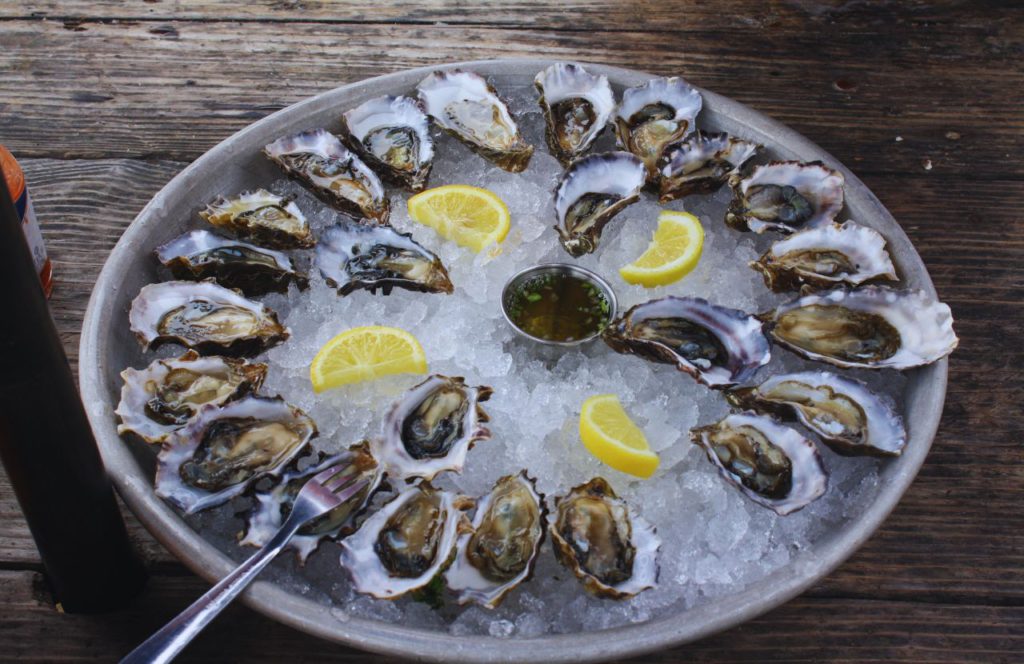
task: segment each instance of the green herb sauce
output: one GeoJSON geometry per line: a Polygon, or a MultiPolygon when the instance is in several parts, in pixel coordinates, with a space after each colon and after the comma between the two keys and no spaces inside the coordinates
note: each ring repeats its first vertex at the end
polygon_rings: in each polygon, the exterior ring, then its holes
{"type": "Polygon", "coordinates": [[[547,340],[564,342],[587,338],[601,331],[609,323],[610,304],[604,293],[592,283],[569,274],[545,274],[529,279],[510,295],[507,308],[510,319],[519,328],[532,336],[547,340]]]}

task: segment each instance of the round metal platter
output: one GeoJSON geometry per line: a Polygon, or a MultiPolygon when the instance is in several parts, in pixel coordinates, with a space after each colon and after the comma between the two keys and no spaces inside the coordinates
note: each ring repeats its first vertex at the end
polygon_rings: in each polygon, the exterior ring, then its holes
{"type": "MultiPolygon", "coordinates": [[[[240,131],[203,155],[168,183],[139,214],[112,251],[100,275],[87,310],[81,338],[79,369],[82,396],[110,477],[128,506],[162,544],[200,576],[212,582],[227,574],[236,563],[201,536],[152,491],[152,460],[136,454],[118,435],[113,410],[119,398],[120,371],[138,357],[139,346],[126,321],[131,301],[143,285],[160,280],[151,249],[180,233],[197,207],[221,194],[248,189],[281,177],[260,151],[265,144],[285,134],[316,127],[336,128],[341,112],[375,96],[409,94],[424,76],[435,69],[467,68],[489,78],[500,92],[532,88],[535,74],[552,62],[534,58],[459,63],[401,72],[343,86],[288,107],[240,131]]],[[[342,621],[332,615],[331,608],[266,581],[257,581],[242,597],[249,606],[272,618],[316,636],[363,649],[424,660],[455,662],[581,662],[631,656],[695,640],[741,623],[782,604],[818,582],[864,543],[893,509],[923,463],[938,425],[946,391],[947,360],[909,372],[904,405],[909,438],[903,455],[881,467],[878,494],[857,516],[824,534],[782,568],[738,593],[647,622],[595,632],[554,635],[528,639],[498,639],[486,636],[461,636],[354,617],[342,621]]],[[[867,220],[883,234],[906,287],[936,295],[927,270],[905,234],[886,209],[858,178],[823,150],[794,131],[731,99],[703,90],[704,106],[700,119],[702,129],[730,132],[766,145],[774,158],[822,161],[846,175],[846,207],[851,219],[867,220]]],[[[588,64],[589,71],[607,75],[617,92],[652,78],[648,73],[588,64]]]]}

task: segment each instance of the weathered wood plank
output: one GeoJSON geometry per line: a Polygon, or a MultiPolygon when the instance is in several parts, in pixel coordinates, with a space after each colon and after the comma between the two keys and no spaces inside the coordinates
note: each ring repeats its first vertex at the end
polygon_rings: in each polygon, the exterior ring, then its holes
{"type": "Polygon", "coordinates": [[[463,59],[538,55],[630,66],[645,62],[653,73],[685,75],[694,82],[754,106],[801,131],[861,173],[956,174],[960,178],[1023,177],[1024,163],[1011,157],[1024,149],[1023,74],[1011,58],[1022,49],[1019,13],[986,19],[965,10],[889,31],[883,17],[841,28],[826,21],[820,28],[830,36],[823,40],[802,20],[703,26],[701,12],[673,32],[642,32],[643,22],[624,22],[631,32],[516,30],[453,26],[293,23],[285,31],[278,24],[176,21],[157,31],[151,23],[84,23],[71,30],[54,21],[6,21],[0,60],[0,88],[13,91],[0,100],[0,138],[17,153],[27,157],[161,157],[189,161],[235,131],[273,111],[334,86],[401,69],[463,59]]]}
{"type": "MultiPolygon", "coordinates": [[[[846,564],[811,592],[817,596],[1019,604],[1024,598],[1024,578],[1019,572],[1024,561],[1024,516],[1016,505],[1024,475],[1019,464],[1019,445],[1024,423],[1009,415],[1019,411],[1020,373],[1024,366],[1024,350],[1014,342],[1024,311],[1019,298],[1024,271],[1020,256],[1024,241],[1024,224],[1013,206],[1003,204],[1020,188],[1016,181],[965,182],[955,178],[931,175],[899,178],[872,176],[867,181],[903,222],[932,271],[941,294],[954,307],[963,344],[953,359],[947,410],[936,443],[917,481],[879,533],[846,564]],[[990,299],[1006,300],[1005,307],[984,304],[990,299]],[[958,208],[947,205],[949,199],[960,201],[958,208]]],[[[184,164],[180,162],[122,160],[72,161],[27,159],[24,163],[50,250],[55,260],[58,283],[52,306],[71,358],[75,356],[82,317],[92,284],[107,254],[136,213],[184,164]]],[[[39,561],[5,479],[0,479],[0,565],[36,565],[39,561]]],[[[174,560],[129,516],[132,534],[151,563],[166,569],[174,560]]]]}
{"type": "Polygon", "coordinates": [[[340,3],[321,0],[263,0],[241,3],[225,0],[132,0],[126,3],[115,0],[40,0],[0,6],[0,18],[28,18],[69,21],[110,20],[162,21],[177,20],[279,22],[372,23],[490,25],[566,30],[595,30],[634,29],[639,21],[645,30],[676,31],[698,25],[705,28],[734,26],[773,27],[792,23],[828,26],[847,23],[870,27],[875,31],[907,29],[921,23],[988,22],[984,19],[1006,10],[1005,3],[992,1],[960,2],[849,3],[839,0],[795,3],[773,0],[755,5],[735,0],[712,3],[641,0],[624,4],[613,0],[592,0],[556,5],[540,0],[519,0],[497,4],[485,0],[416,2],[401,0],[383,3],[368,0],[340,3]]]}
{"type": "MultiPolygon", "coordinates": [[[[634,662],[763,662],[767,658],[774,662],[922,662],[1017,662],[1024,608],[927,604],[803,597],[742,626],[697,643],[630,660],[634,662]],[[812,624],[815,638],[806,638],[812,624]]],[[[122,656],[205,590],[205,584],[193,577],[154,576],[144,594],[125,610],[100,616],[60,615],[47,604],[40,576],[33,571],[1,571],[0,594],[4,599],[0,637],[5,645],[4,658],[12,661],[45,662],[113,661],[122,656]]],[[[374,662],[382,658],[315,639],[274,622],[240,606],[229,607],[176,661],[185,662],[265,661],[374,662]]]]}

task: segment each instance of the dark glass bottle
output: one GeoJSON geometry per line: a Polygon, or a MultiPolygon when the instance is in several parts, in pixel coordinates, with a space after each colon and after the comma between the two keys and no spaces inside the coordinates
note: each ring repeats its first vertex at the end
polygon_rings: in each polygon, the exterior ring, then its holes
{"type": "Polygon", "coordinates": [[[0,456],[39,551],[50,586],[60,607],[67,612],[97,612],[119,607],[141,590],[146,578],[145,568],[131,546],[54,323],[15,208],[5,183],[0,177],[0,277],[5,299],[0,332],[0,456]]]}

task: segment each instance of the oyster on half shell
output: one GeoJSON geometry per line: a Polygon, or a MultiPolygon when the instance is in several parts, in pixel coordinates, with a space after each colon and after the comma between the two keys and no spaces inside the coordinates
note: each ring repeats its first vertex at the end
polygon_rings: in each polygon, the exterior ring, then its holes
{"type": "Polygon", "coordinates": [[[471,387],[466,385],[463,378],[433,375],[408,391],[394,404],[385,417],[381,438],[371,441],[373,453],[389,476],[401,479],[420,477],[429,480],[444,471],[461,472],[467,452],[476,442],[490,439],[491,432],[483,425],[489,418],[480,404],[490,398],[493,389],[486,386],[471,387]]]}
{"type": "Polygon", "coordinates": [[[619,498],[605,479],[597,477],[584,484],[573,488],[567,495],[555,498],[555,512],[549,526],[554,551],[557,559],[573,572],[590,594],[608,599],[626,599],[656,585],[658,574],[657,553],[661,543],[653,527],[637,515],[619,498]]]}
{"type": "Polygon", "coordinates": [[[266,364],[216,356],[202,357],[194,351],[189,350],[176,359],[157,359],[144,369],[127,368],[121,374],[124,384],[121,391],[121,399],[115,411],[121,422],[118,427],[119,435],[130,431],[149,443],[160,443],[194,417],[200,408],[208,404],[220,405],[255,392],[261,387],[267,371],[266,364]]]}
{"type": "Polygon", "coordinates": [[[448,587],[459,594],[459,604],[474,602],[490,609],[496,608],[508,593],[531,576],[545,531],[547,511],[544,504],[544,497],[536,489],[534,480],[524,470],[517,474],[504,476],[497,481],[490,493],[478,501],[475,515],[472,522],[473,532],[461,535],[458,540],[456,557],[445,575],[448,587]]]}
{"type": "Polygon", "coordinates": [[[756,317],[738,310],[717,306],[701,298],[668,296],[634,306],[623,315],[610,323],[601,336],[615,352],[637,355],[652,362],[672,364],[709,387],[718,389],[744,382],[770,360],[770,346],[756,317]]]}
{"type": "Polygon", "coordinates": [[[801,297],[760,316],[765,322],[765,330],[777,343],[802,356],[846,368],[883,368],[906,369],[932,363],[950,354],[957,346],[958,340],[953,330],[951,309],[946,304],[933,300],[922,291],[900,291],[882,287],[870,286],[854,290],[839,289],[801,297]]]}
{"type": "Polygon", "coordinates": [[[725,133],[708,133],[697,131],[681,142],[668,148],[658,163],[659,171],[659,201],[663,203],[694,194],[707,195],[715,192],[732,177],[737,175],[744,164],[763,147],[759,144],[733,137],[725,133]]]}
{"type": "Polygon", "coordinates": [[[429,132],[429,121],[416,100],[409,97],[384,96],[369,100],[342,115],[342,135],[349,146],[364,158],[366,162],[385,178],[413,192],[422,191],[426,185],[434,157],[433,142],[429,132]]]}
{"type": "Polygon", "coordinates": [[[763,275],[767,287],[774,291],[796,290],[802,287],[817,288],[828,288],[844,284],[856,286],[869,281],[881,280],[898,281],[896,271],[885,245],[885,239],[873,229],[848,221],[840,225],[832,223],[798,232],[774,243],[760,258],[748,265],[763,275]]]}
{"type": "Polygon", "coordinates": [[[783,516],[799,510],[822,495],[827,487],[827,475],[815,445],[794,430],[780,424],[771,418],[750,413],[731,414],[715,424],[693,429],[690,433],[692,442],[703,447],[708,458],[718,469],[721,476],[754,502],[770,509],[783,516]]]}
{"type": "Polygon", "coordinates": [[[557,223],[555,227],[562,245],[571,256],[578,257],[597,250],[604,226],[616,215],[629,205],[637,201],[644,183],[645,173],[642,162],[636,156],[623,152],[614,152],[586,156],[574,162],[563,175],[555,191],[554,204],[557,223]]]}
{"type": "Polygon", "coordinates": [[[655,183],[659,177],[658,164],[668,146],[678,142],[695,129],[696,118],[702,108],[702,98],[699,92],[679,77],[653,79],[641,85],[626,89],[623,93],[622,99],[613,118],[618,146],[641,158],[646,168],[648,181],[655,183]]]}
{"type": "Polygon", "coordinates": [[[342,212],[357,217],[365,217],[381,224],[387,223],[390,211],[390,205],[381,182],[377,175],[353,153],[344,147],[339,139],[324,129],[316,129],[280,138],[264,147],[264,154],[292,177],[307,185],[316,193],[342,212]]]}
{"type": "Polygon", "coordinates": [[[183,280],[198,280],[213,279],[222,286],[238,289],[250,296],[261,295],[270,292],[287,292],[290,283],[294,283],[301,289],[308,287],[308,278],[294,269],[291,259],[284,253],[236,240],[229,239],[206,230],[195,230],[183,234],[154,250],[158,260],[168,268],[175,278],[183,280]]]}
{"type": "Polygon", "coordinates": [[[250,192],[244,192],[233,198],[220,197],[207,205],[206,209],[199,212],[200,217],[216,227],[227,229],[259,245],[277,249],[310,248],[316,243],[307,220],[298,207],[290,198],[278,196],[263,189],[250,192]]]}
{"type": "Polygon", "coordinates": [[[278,397],[249,396],[221,407],[210,405],[203,407],[195,418],[168,438],[158,455],[155,488],[157,494],[189,514],[221,504],[241,493],[257,478],[278,476],[290,461],[298,456],[317,433],[316,424],[302,411],[278,397]]]}
{"type": "Polygon", "coordinates": [[[249,355],[258,353],[286,340],[290,333],[279,321],[276,313],[259,303],[245,298],[237,292],[208,281],[199,282],[172,281],[145,285],[132,303],[129,315],[130,327],[144,346],[151,347],[166,342],[177,342],[203,353],[217,352],[232,355],[249,355]]]}
{"type": "Polygon", "coordinates": [[[558,62],[537,73],[534,84],[540,94],[539,103],[546,120],[546,139],[550,153],[566,166],[586,151],[606,126],[615,108],[615,99],[607,77],[589,74],[581,65],[558,62]]]}
{"type": "Polygon", "coordinates": [[[316,262],[328,285],[337,289],[340,295],[346,295],[357,289],[365,289],[375,292],[379,287],[386,296],[395,287],[421,292],[449,294],[454,290],[447,271],[438,257],[414,241],[410,234],[400,233],[389,226],[376,226],[344,221],[325,230],[322,234],[316,252],[316,262]]]}
{"type": "Polygon", "coordinates": [[[730,181],[734,196],[725,216],[725,223],[736,230],[762,233],[768,230],[790,233],[802,228],[812,228],[832,222],[844,206],[844,176],[820,162],[775,161],[756,167],[748,177],[733,176],[730,181]]]}
{"type": "Polygon", "coordinates": [[[280,480],[266,490],[254,492],[255,505],[247,517],[246,531],[238,543],[261,548],[275,535],[288,517],[299,491],[312,477],[333,466],[344,464],[343,468],[335,477],[350,476],[369,481],[367,487],[300,530],[289,541],[286,547],[295,551],[301,564],[326,539],[343,536],[354,531],[353,521],[362,512],[381,483],[383,476],[376,461],[369,452],[368,445],[365,440],[340,453],[328,456],[319,453],[318,460],[302,470],[293,467],[281,474],[280,480]]]}
{"type": "Polygon", "coordinates": [[[406,488],[364,522],[357,532],[342,541],[341,565],[349,571],[355,590],[382,599],[393,599],[426,586],[443,570],[453,556],[458,535],[470,528],[464,512],[474,504],[471,499],[434,488],[427,481],[406,488]]]}
{"type": "Polygon", "coordinates": [[[902,420],[889,400],[873,393],[863,383],[828,372],[814,372],[810,371],[772,376],[757,387],[736,388],[726,393],[727,400],[735,406],[786,417],[794,417],[816,434],[837,453],[851,455],[898,456],[906,443],[906,432],[902,420]]]}
{"type": "Polygon", "coordinates": [[[535,149],[525,141],[505,102],[501,100],[496,91],[484,78],[472,72],[455,69],[448,71],[434,71],[417,85],[418,96],[426,112],[438,126],[502,169],[515,173],[524,171],[535,149]]]}

